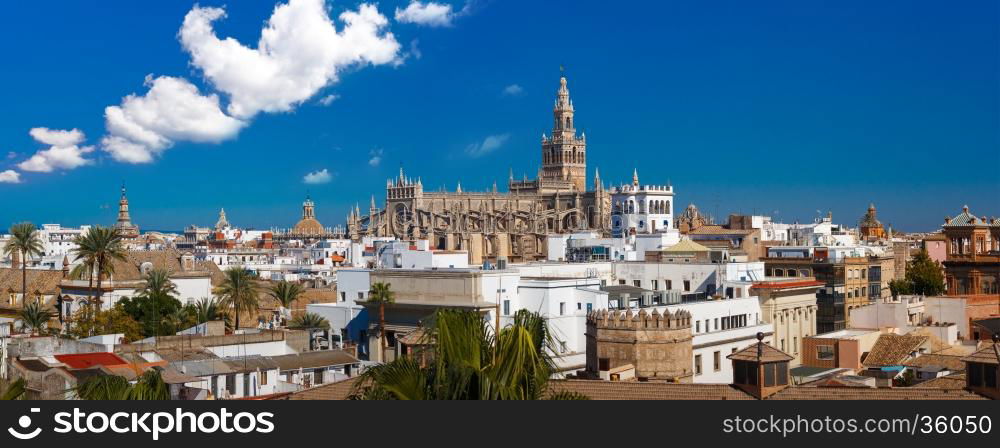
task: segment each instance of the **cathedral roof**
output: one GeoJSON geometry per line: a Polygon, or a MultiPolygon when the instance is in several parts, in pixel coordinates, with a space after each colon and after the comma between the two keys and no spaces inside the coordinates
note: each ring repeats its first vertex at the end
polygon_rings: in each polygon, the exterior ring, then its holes
{"type": "Polygon", "coordinates": [[[319,221],[314,218],[304,218],[295,225],[293,229],[293,234],[308,235],[318,235],[324,233],[323,227],[319,221]]]}

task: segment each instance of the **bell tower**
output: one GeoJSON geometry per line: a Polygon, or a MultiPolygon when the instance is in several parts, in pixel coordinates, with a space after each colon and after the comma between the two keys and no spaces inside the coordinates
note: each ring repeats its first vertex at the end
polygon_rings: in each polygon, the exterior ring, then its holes
{"type": "Polygon", "coordinates": [[[551,138],[543,135],[542,142],[542,166],[541,181],[550,184],[565,182],[570,190],[581,192],[586,191],[586,146],[585,135],[578,137],[575,131],[574,115],[575,111],[567,85],[567,80],[564,75],[560,80],[560,86],[556,97],[553,112],[554,124],[551,138]]]}

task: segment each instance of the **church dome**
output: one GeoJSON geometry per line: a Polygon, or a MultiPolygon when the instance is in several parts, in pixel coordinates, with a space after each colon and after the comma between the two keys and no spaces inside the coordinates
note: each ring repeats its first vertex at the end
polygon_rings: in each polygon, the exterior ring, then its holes
{"type": "Polygon", "coordinates": [[[324,233],[325,231],[323,227],[315,217],[315,204],[308,195],[303,205],[302,219],[294,226],[293,231],[294,234],[303,235],[319,235],[324,233]]]}
{"type": "Polygon", "coordinates": [[[295,225],[293,229],[293,233],[303,235],[322,234],[324,231],[320,222],[314,218],[304,218],[295,225]]]}

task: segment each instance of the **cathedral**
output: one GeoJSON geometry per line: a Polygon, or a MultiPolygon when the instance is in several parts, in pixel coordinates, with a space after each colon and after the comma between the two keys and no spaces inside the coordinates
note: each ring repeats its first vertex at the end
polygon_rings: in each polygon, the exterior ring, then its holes
{"type": "Polygon", "coordinates": [[[397,238],[403,240],[427,239],[437,250],[464,250],[469,253],[470,263],[477,264],[502,258],[515,262],[544,259],[546,254],[546,238],[548,234],[593,230],[608,235],[611,210],[611,193],[603,186],[596,169],[592,190],[587,190],[586,134],[578,135],[575,128],[573,103],[570,96],[566,78],[562,76],[553,109],[553,128],[551,136],[541,135],[541,168],[536,179],[515,179],[511,172],[507,192],[498,191],[496,184],[488,192],[464,192],[460,184],[455,192],[424,192],[422,180],[408,178],[401,169],[398,177],[387,181],[384,208],[378,208],[373,196],[366,216],[357,207],[348,216],[348,234],[355,241],[367,236],[397,238]]]}

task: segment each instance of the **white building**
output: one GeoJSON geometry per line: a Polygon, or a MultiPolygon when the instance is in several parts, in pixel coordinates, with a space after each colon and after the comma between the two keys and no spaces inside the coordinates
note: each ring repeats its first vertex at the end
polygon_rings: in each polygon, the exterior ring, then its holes
{"type": "Polygon", "coordinates": [[[600,280],[594,279],[527,277],[522,276],[519,281],[516,295],[502,301],[501,306],[501,326],[512,324],[514,316],[520,309],[539,313],[547,322],[550,333],[556,342],[553,353],[558,368],[562,371],[577,370],[583,368],[586,363],[586,316],[589,311],[608,309],[608,293],[600,290],[600,280]]]}
{"type": "Polygon", "coordinates": [[[631,185],[622,185],[612,190],[612,214],[611,218],[612,234],[615,238],[629,235],[675,232],[673,228],[673,198],[674,194],[672,186],[640,185],[636,171],[633,175],[633,181],[631,185]]]}

